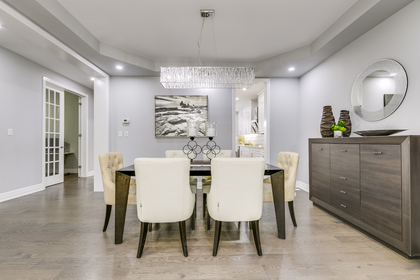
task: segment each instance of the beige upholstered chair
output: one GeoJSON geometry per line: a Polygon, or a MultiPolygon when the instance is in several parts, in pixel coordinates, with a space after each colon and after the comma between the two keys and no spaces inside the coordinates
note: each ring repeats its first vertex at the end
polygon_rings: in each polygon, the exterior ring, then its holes
{"type": "MultiPolygon", "coordinates": [[[[103,230],[105,232],[107,228],[112,208],[112,205],[115,205],[115,171],[124,167],[122,154],[118,152],[110,152],[110,153],[99,154],[99,161],[101,170],[102,180],[104,192],[104,198],[106,206],[106,212],[104,225],[103,230]]],[[[136,181],[133,179],[131,179],[130,184],[127,204],[136,205],[136,194],[135,196],[136,188],[136,181]]]]}
{"type": "MultiPolygon", "coordinates": [[[[188,156],[181,150],[166,150],[165,153],[165,157],[168,158],[188,158],[188,156]]],[[[193,176],[191,176],[190,179],[190,186],[191,190],[195,195],[196,198],[197,189],[197,178],[193,176]]],[[[191,222],[191,229],[194,230],[195,230],[196,209],[196,202],[195,201],[193,216],[191,222]]],[[[196,201],[198,199],[194,200],[196,201]]]]}
{"type": "MultiPolygon", "coordinates": [[[[203,204],[203,218],[206,218],[206,225],[207,230],[210,230],[210,216],[208,215],[206,216],[207,205],[207,194],[209,193],[211,185],[211,176],[205,176],[202,178],[202,182],[203,204]]],[[[232,156],[232,150],[220,150],[219,154],[216,155],[216,156],[212,153],[208,153],[207,150],[203,150],[203,161],[211,161],[214,157],[221,158],[231,158],[232,156]]]]}
{"type": "Polygon", "coordinates": [[[186,237],[186,230],[185,221],[192,216],[195,200],[195,196],[191,191],[189,183],[190,161],[185,158],[137,158],[134,162],[137,185],[137,209],[138,217],[141,222],[139,243],[137,255],[137,259],[141,257],[145,243],[149,223],[165,223],[178,222],[180,230],[181,240],[184,257],[188,256],[186,237]]]}
{"type": "Polygon", "coordinates": [[[299,160],[299,154],[294,152],[280,152],[278,155],[278,162],[277,167],[284,169],[285,193],[285,201],[288,202],[289,210],[292,220],[294,227],[297,227],[296,218],[295,220],[293,201],[294,201],[295,193],[296,179],[299,160]]]}
{"type": "Polygon", "coordinates": [[[220,158],[216,157],[211,163],[212,182],[210,191],[208,195],[208,211],[210,215],[215,221],[215,230],[213,250],[213,255],[216,257],[220,238],[222,222],[249,221],[253,232],[255,244],[257,249],[258,255],[262,255],[259,233],[259,220],[262,214],[263,200],[263,180],[265,168],[265,162],[264,158],[220,158]]]}

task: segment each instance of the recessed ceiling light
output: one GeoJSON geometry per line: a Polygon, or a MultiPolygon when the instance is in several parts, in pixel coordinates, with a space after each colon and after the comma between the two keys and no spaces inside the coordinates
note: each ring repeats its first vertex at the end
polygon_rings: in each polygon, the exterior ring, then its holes
{"type": "Polygon", "coordinates": [[[96,79],[93,77],[91,77],[91,80],[94,81],[96,79]]]}
{"type": "Polygon", "coordinates": [[[290,72],[294,71],[296,69],[293,67],[291,67],[287,70],[290,72]]]}
{"type": "Polygon", "coordinates": [[[237,98],[236,96],[236,100],[239,100],[238,96],[237,98]]]}
{"type": "Polygon", "coordinates": [[[119,65],[118,65],[115,67],[119,70],[122,70],[123,68],[123,66],[119,65]]]}
{"type": "Polygon", "coordinates": [[[242,88],[243,91],[246,91],[248,89],[246,88],[242,88]]]}

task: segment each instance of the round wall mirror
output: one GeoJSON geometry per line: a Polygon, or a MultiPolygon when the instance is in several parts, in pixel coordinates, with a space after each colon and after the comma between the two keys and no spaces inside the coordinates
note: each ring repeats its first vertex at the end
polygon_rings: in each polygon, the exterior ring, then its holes
{"type": "Polygon", "coordinates": [[[355,113],[363,119],[367,121],[377,121],[385,118],[392,114],[401,104],[405,96],[407,89],[407,75],[402,65],[395,61],[390,59],[381,59],[371,64],[361,71],[354,82],[351,95],[352,106],[355,113]]]}

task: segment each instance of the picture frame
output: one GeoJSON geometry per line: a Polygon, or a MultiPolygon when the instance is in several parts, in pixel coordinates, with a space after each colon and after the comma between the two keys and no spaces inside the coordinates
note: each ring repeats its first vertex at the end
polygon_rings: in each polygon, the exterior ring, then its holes
{"type": "Polygon", "coordinates": [[[198,126],[197,137],[205,137],[205,124],[208,120],[208,95],[155,95],[154,101],[155,109],[155,138],[182,137],[187,137],[187,127],[188,121],[194,121],[198,122],[198,126]]]}

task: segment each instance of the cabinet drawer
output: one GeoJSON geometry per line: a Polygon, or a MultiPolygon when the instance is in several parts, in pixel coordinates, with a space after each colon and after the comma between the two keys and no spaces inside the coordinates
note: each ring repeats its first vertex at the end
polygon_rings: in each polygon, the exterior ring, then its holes
{"type": "Polygon", "coordinates": [[[311,147],[311,157],[310,194],[310,198],[314,197],[327,203],[330,203],[330,144],[313,144],[311,147]]]}
{"type": "Polygon", "coordinates": [[[332,144],[331,147],[331,187],[342,186],[350,188],[360,189],[360,177],[359,144],[332,144]]]}
{"type": "Polygon", "coordinates": [[[366,144],[361,146],[361,216],[363,220],[368,221],[370,225],[395,238],[402,240],[402,210],[401,155],[401,145],[372,145],[366,144]]]}
{"type": "Polygon", "coordinates": [[[360,190],[350,187],[335,187],[331,189],[331,205],[343,212],[344,212],[357,218],[360,218],[360,210],[361,212],[360,204],[360,190]]]}

